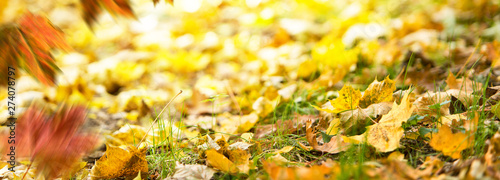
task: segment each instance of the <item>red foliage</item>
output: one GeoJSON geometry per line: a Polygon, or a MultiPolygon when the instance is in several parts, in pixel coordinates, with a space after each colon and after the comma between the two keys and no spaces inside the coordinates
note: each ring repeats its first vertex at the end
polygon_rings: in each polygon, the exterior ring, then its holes
{"type": "Polygon", "coordinates": [[[35,106],[31,107],[19,118],[16,129],[16,154],[20,157],[31,157],[32,162],[37,164],[38,173],[42,173],[47,177],[56,177],[62,172],[66,172],[86,153],[93,149],[98,139],[97,136],[80,132],[80,126],[85,122],[85,108],[81,106],[69,106],[65,105],[52,115],[47,115],[46,111],[35,106]]]}
{"type": "Polygon", "coordinates": [[[84,19],[87,24],[90,25],[96,21],[98,16],[102,11],[102,9],[106,9],[111,15],[116,16],[118,15],[130,18],[135,18],[135,16],[131,7],[128,0],[80,0],[81,3],[83,7],[84,15],[84,19]]]}
{"type": "MultiPolygon", "coordinates": [[[[2,70],[7,69],[7,66],[11,66],[17,69],[19,67],[27,71],[32,76],[45,85],[55,85],[55,75],[59,68],[55,65],[55,61],[50,52],[51,50],[56,48],[64,50],[70,50],[71,48],[66,42],[62,31],[53,26],[47,18],[27,12],[19,19],[16,24],[6,25],[1,27],[0,36],[0,60],[4,61],[0,67],[2,70]]],[[[6,77],[0,80],[1,81],[7,81],[6,77]]],[[[8,84],[5,82],[1,82],[2,85],[8,84]]]]}

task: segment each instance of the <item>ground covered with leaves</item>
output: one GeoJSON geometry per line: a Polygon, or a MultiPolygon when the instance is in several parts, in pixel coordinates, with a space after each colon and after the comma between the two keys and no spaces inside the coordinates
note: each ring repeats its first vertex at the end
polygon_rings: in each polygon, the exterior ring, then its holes
{"type": "Polygon", "coordinates": [[[318,179],[500,179],[500,27],[500,2],[483,0],[408,1],[386,0],[327,1],[321,0],[181,0],[177,1],[139,0],[83,0],[25,1],[10,0],[0,2],[0,69],[0,101],[0,153],[0,177],[11,179],[318,179]]]}

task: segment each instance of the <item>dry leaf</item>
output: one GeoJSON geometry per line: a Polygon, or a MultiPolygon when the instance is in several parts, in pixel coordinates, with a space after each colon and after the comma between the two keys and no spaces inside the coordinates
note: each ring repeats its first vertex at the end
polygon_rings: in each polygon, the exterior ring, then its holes
{"type": "Polygon", "coordinates": [[[332,153],[333,154],[341,152],[347,150],[350,144],[346,142],[344,142],[343,138],[339,135],[333,136],[328,143],[324,143],[323,145],[319,145],[316,138],[316,134],[314,133],[314,129],[312,126],[311,128],[312,124],[309,120],[307,123],[306,136],[307,140],[312,147],[316,150],[324,152],[332,153]]]}
{"type": "Polygon", "coordinates": [[[488,147],[488,149],[485,155],[484,154],[484,158],[486,162],[486,164],[490,166],[495,164],[498,162],[498,158],[497,158],[500,153],[500,134],[498,131],[491,139],[487,141],[488,147]]]}
{"type": "Polygon", "coordinates": [[[175,173],[172,177],[173,179],[180,180],[200,179],[201,180],[210,180],[215,172],[216,171],[204,165],[200,165],[196,164],[192,165],[184,165],[177,162],[176,165],[175,169],[175,173]]]}
{"type": "Polygon", "coordinates": [[[380,152],[389,152],[394,150],[399,146],[399,142],[402,137],[404,133],[404,129],[401,127],[402,123],[407,121],[410,117],[414,109],[408,98],[408,93],[404,95],[404,96],[399,105],[394,102],[393,107],[386,115],[382,116],[381,120],[376,124],[367,127],[366,136],[367,143],[371,145],[376,148],[380,152]]]}
{"type": "Polygon", "coordinates": [[[355,90],[355,89],[348,85],[344,85],[342,89],[339,92],[339,96],[334,100],[330,100],[331,106],[332,104],[333,109],[324,109],[314,106],[317,110],[324,111],[332,113],[338,113],[347,110],[353,109],[358,107],[361,96],[361,94],[359,90],[355,90]]]}
{"type": "Polygon", "coordinates": [[[473,134],[469,135],[460,132],[456,133],[452,133],[451,129],[448,125],[444,125],[439,128],[438,133],[433,136],[429,144],[436,150],[443,152],[443,154],[451,157],[455,159],[461,158],[461,151],[473,145],[472,141],[474,138],[473,134]]]}
{"type": "Polygon", "coordinates": [[[144,144],[141,144],[141,147],[137,148],[133,146],[118,147],[110,145],[106,145],[106,151],[104,155],[98,160],[91,170],[91,175],[92,179],[109,179],[121,177],[136,176],[139,172],[146,173],[148,172],[148,166],[146,158],[146,154],[147,148],[144,144]]]}
{"type": "Polygon", "coordinates": [[[372,104],[374,104],[384,102],[392,102],[393,100],[392,94],[396,89],[394,81],[387,77],[381,82],[376,81],[378,80],[374,80],[365,91],[359,102],[359,106],[362,108],[365,108],[372,104]]]}
{"type": "Polygon", "coordinates": [[[228,159],[228,158],[221,154],[216,151],[217,150],[210,149],[205,152],[207,157],[207,161],[208,165],[225,172],[228,173],[235,174],[239,172],[240,171],[235,164],[228,159]]]}
{"type": "Polygon", "coordinates": [[[281,179],[286,180],[300,179],[307,180],[319,180],[327,179],[335,179],[335,175],[341,172],[340,166],[336,163],[329,159],[320,165],[314,165],[311,167],[281,167],[273,162],[265,161],[264,160],[263,164],[265,171],[269,174],[269,178],[275,180],[281,179]]]}

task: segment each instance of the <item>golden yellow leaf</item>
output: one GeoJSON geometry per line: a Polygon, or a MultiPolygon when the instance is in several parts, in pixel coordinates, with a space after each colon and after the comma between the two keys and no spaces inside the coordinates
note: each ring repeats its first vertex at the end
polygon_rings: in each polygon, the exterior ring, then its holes
{"type": "Polygon", "coordinates": [[[325,133],[329,135],[336,135],[338,133],[340,125],[340,119],[338,118],[334,118],[330,123],[328,128],[327,129],[325,133]]]}
{"type": "Polygon", "coordinates": [[[281,149],[275,152],[276,153],[286,153],[290,151],[295,147],[292,146],[286,146],[281,149]]]}
{"type": "Polygon", "coordinates": [[[388,102],[393,101],[393,97],[392,95],[396,88],[393,80],[389,79],[389,77],[387,77],[382,81],[380,82],[376,80],[373,81],[366,90],[360,100],[359,105],[361,108],[365,108],[372,104],[383,102],[388,102]]]}
{"type": "Polygon", "coordinates": [[[443,154],[451,157],[456,159],[461,158],[461,151],[473,145],[472,141],[474,138],[473,134],[469,135],[461,132],[453,133],[450,127],[446,125],[444,125],[439,128],[438,133],[433,136],[429,144],[436,150],[443,152],[443,154]]]}
{"type": "Polygon", "coordinates": [[[361,96],[361,95],[360,91],[355,89],[352,87],[348,85],[344,85],[342,89],[339,92],[339,96],[334,100],[330,100],[331,106],[332,104],[333,109],[322,109],[318,107],[314,106],[317,109],[321,111],[325,111],[333,113],[338,113],[347,110],[353,109],[358,107],[361,96]]]}
{"type": "Polygon", "coordinates": [[[247,151],[240,149],[236,149],[232,150],[229,150],[228,152],[229,160],[235,164],[240,173],[243,173],[248,174],[250,168],[249,164],[250,165],[249,161],[250,155],[247,151]]]}
{"type": "Polygon", "coordinates": [[[233,162],[223,155],[217,152],[216,150],[210,149],[205,152],[207,157],[207,161],[209,165],[215,168],[225,172],[228,173],[235,174],[239,172],[239,170],[233,162]]]}
{"type": "Polygon", "coordinates": [[[402,97],[401,104],[397,105],[394,101],[393,108],[386,115],[382,116],[381,120],[376,124],[367,127],[366,136],[367,143],[371,145],[376,148],[380,152],[389,152],[394,150],[399,146],[399,142],[402,137],[404,133],[404,129],[401,127],[402,123],[407,121],[410,117],[414,109],[413,105],[409,102],[408,93],[402,97]]]}
{"type": "Polygon", "coordinates": [[[275,163],[279,165],[284,165],[289,162],[286,158],[285,158],[279,153],[277,154],[276,154],[267,158],[267,161],[275,163]]]}
{"type": "Polygon", "coordinates": [[[110,145],[106,145],[106,151],[104,155],[99,159],[91,170],[91,175],[92,179],[109,179],[121,177],[126,176],[136,176],[140,172],[148,172],[148,166],[146,158],[146,146],[142,146],[138,149],[133,146],[127,146],[123,148],[110,145]]]}

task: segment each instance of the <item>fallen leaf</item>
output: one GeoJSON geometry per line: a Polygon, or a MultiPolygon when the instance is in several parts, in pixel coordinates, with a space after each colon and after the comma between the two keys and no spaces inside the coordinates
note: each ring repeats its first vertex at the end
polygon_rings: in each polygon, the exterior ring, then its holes
{"type": "Polygon", "coordinates": [[[184,165],[177,162],[176,163],[175,172],[173,176],[171,177],[174,179],[195,179],[210,180],[215,172],[216,171],[204,165],[200,165],[196,164],[192,165],[184,165]]]}
{"type": "Polygon", "coordinates": [[[240,171],[235,164],[228,159],[228,158],[221,154],[216,151],[217,150],[210,149],[205,152],[207,157],[207,161],[208,165],[225,172],[228,173],[235,174],[239,172],[240,171]]]}
{"type": "Polygon", "coordinates": [[[332,161],[332,160],[328,159],[328,160],[320,165],[314,165],[310,167],[281,167],[277,164],[267,161],[263,161],[264,170],[269,174],[269,178],[275,180],[281,179],[286,180],[298,179],[311,180],[318,180],[329,179],[335,179],[336,175],[340,173],[341,169],[338,163],[332,161]]]}
{"type": "Polygon", "coordinates": [[[106,152],[100,159],[96,161],[95,165],[91,168],[91,175],[90,175],[92,179],[109,179],[121,177],[136,176],[139,172],[146,173],[148,172],[148,164],[146,159],[146,155],[147,147],[142,143],[138,150],[136,147],[128,145],[129,146],[121,146],[119,147],[110,145],[106,145],[106,152]]]}
{"type": "Polygon", "coordinates": [[[380,152],[389,152],[394,150],[399,146],[399,142],[402,137],[404,133],[404,129],[401,127],[402,123],[407,121],[410,117],[415,107],[410,102],[408,98],[408,93],[404,95],[400,105],[394,103],[391,110],[387,114],[382,116],[381,120],[376,124],[367,127],[367,131],[363,134],[366,134],[366,142],[376,148],[380,152]]]}
{"type": "Polygon", "coordinates": [[[262,126],[258,126],[256,129],[255,138],[258,139],[274,133],[283,134],[288,134],[296,132],[306,125],[306,121],[311,119],[311,120],[315,121],[318,117],[313,115],[295,115],[293,119],[289,120],[279,120],[274,124],[270,124],[262,126]]]}
{"type": "Polygon", "coordinates": [[[472,134],[469,135],[461,132],[453,133],[451,129],[448,125],[442,125],[439,129],[437,134],[433,135],[429,144],[436,150],[443,152],[444,155],[449,156],[455,159],[461,158],[461,151],[472,146],[473,145],[472,140],[474,139],[474,135],[472,134]]]}
{"type": "Polygon", "coordinates": [[[357,107],[358,107],[361,96],[361,94],[359,90],[355,90],[355,89],[348,85],[344,85],[342,89],[339,92],[339,96],[334,100],[330,100],[331,106],[332,104],[333,109],[323,109],[315,106],[315,108],[321,111],[324,111],[332,113],[338,113],[347,110],[353,109],[357,107]]]}
{"type": "Polygon", "coordinates": [[[328,143],[324,143],[323,145],[319,145],[314,132],[311,121],[308,121],[307,123],[306,136],[307,140],[312,147],[316,150],[323,152],[327,152],[333,154],[335,154],[344,151],[348,149],[350,145],[350,143],[345,142],[341,136],[339,135],[333,136],[328,143]]]}
{"type": "Polygon", "coordinates": [[[381,83],[376,80],[370,84],[363,94],[359,102],[359,106],[362,108],[365,108],[372,104],[374,104],[384,102],[392,102],[393,98],[392,94],[396,89],[394,81],[392,80],[387,76],[381,83]]]}
{"type": "Polygon", "coordinates": [[[498,131],[491,139],[487,141],[488,148],[486,153],[484,156],[485,160],[487,165],[491,166],[497,163],[498,162],[498,158],[497,158],[500,153],[500,134],[498,131]]]}

